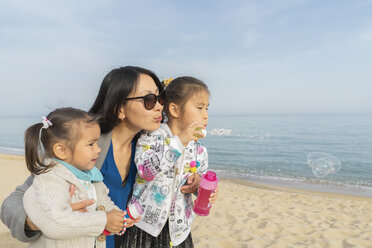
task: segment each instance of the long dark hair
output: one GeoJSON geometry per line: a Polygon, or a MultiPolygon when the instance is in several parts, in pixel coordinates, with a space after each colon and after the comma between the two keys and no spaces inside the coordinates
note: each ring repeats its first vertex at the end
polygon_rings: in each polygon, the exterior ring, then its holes
{"type": "Polygon", "coordinates": [[[88,112],[97,116],[102,133],[109,133],[119,122],[118,114],[121,106],[125,103],[125,100],[136,86],[138,82],[140,74],[144,74],[149,76],[152,78],[159,89],[159,93],[164,89],[160,81],[154,72],[140,67],[132,66],[127,66],[114,69],[105,76],[101,85],[99,92],[93,105],[88,112]]]}
{"type": "Polygon", "coordinates": [[[193,94],[203,90],[210,94],[209,90],[206,84],[200,80],[196,78],[187,76],[183,76],[175,79],[165,88],[166,96],[164,106],[164,112],[169,119],[169,107],[170,103],[175,103],[183,109],[184,105],[187,101],[193,94]]]}
{"type": "Polygon", "coordinates": [[[52,111],[46,118],[53,124],[44,130],[42,122],[30,126],[25,132],[24,140],[25,142],[25,150],[26,164],[28,169],[31,173],[38,174],[44,173],[54,166],[54,164],[44,164],[42,160],[46,156],[53,158],[56,157],[53,151],[53,145],[58,142],[62,141],[66,143],[72,151],[77,140],[79,139],[81,132],[78,131],[78,127],[79,121],[83,121],[87,123],[96,122],[94,118],[84,111],[72,108],[62,108],[52,111]]]}

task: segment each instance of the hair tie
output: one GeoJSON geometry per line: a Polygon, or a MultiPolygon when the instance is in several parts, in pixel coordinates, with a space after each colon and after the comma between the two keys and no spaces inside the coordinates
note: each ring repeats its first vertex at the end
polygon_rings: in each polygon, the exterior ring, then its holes
{"type": "Polygon", "coordinates": [[[168,79],[164,79],[163,82],[165,87],[167,87],[173,80],[173,78],[172,77],[168,79]]]}
{"type": "Polygon", "coordinates": [[[42,120],[43,118],[42,122],[43,126],[42,127],[43,129],[47,129],[49,127],[53,125],[51,121],[46,118],[47,117],[42,116],[42,120]]]}

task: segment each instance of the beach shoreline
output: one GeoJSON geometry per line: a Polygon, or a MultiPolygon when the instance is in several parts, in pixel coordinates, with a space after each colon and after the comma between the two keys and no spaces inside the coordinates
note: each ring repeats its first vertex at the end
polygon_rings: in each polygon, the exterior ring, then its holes
{"type": "MultiPolygon", "coordinates": [[[[256,184],[257,186],[262,185],[266,187],[281,188],[288,188],[288,190],[299,190],[325,193],[346,195],[362,197],[367,197],[372,198],[372,187],[366,186],[343,184],[336,184],[336,182],[323,184],[316,181],[312,182],[304,181],[297,179],[290,179],[278,177],[275,178],[266,176],[262,177],[252,175],[246,176],[230,173],[226,171],[222,171],[219,169],[214,169],[220,179],[227,180],[231,180],[237,182],[241,181],[243,183],[245,182],[254,186],[256,184]]],[[[0,151],[0,157],[7,157],[20,159],[24,159],[24,154],[3,152],[0,151]]]]}
{"type": "MultiPolygon", "coordinates": [[[[192,229],[195,247],[372,247],[372,198],[367,197],[314,191],[262,184],[239,179],[231,179],[221,178],[219,185],[220,191],[218,201],[213,205],[210,215],[206,217],[196,216],[192,229]]],[[[29,176],[23,156],[0,154],[0,165],[2,169],[0,184],[0,202],[29,176]]],[[[0,223],[0,247],[22,248],[28,245],[13,239],[5,225],[0,223]]]]}

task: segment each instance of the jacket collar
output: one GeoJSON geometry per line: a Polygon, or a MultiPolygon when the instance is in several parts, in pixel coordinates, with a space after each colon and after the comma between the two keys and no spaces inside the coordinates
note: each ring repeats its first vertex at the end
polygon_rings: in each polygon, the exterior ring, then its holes
{"type": "Polygon", "coordinates": [[[64,161],[57,159],[54,158],[53,160],[54,160],[66,167],[69,171],[73,173],[78,179],[86,181],[92,181],[90,182],[97,181],[101,181],[103,180],[103,176],[99,170],[95,167],[88,171],[83,171],[64,161]]]}

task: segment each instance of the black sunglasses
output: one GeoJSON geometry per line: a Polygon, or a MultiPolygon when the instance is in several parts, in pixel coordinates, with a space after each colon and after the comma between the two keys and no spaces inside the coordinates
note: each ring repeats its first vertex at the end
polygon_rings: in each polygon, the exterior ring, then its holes
{"type": "Polygon", "coordinates": [[[159,104],[164,105],[165,94],[165,90],[158,95],[153,94],[149,94],[144,96],[138,97],[127,98],[124,100],[130,100],[143,99],[145,108],[148,110],[150,110],[154,108],[156,104],[156,102],[159,102],[159,104]]]}

